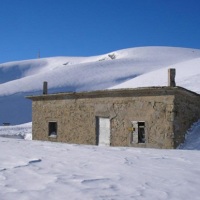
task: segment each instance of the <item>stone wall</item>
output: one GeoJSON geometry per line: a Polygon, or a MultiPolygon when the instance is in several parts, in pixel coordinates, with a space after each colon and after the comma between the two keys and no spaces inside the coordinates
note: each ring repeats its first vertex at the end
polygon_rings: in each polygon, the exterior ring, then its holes
{"type": "Polygon", "coordinates": [[[181,92],[177,92],[175,96],[175,104],[173,114],[174,112],[174,134],[175,132],[174,139],[174,148],[176,148],[179,144],[184,142],[185,136],[185,134],[192,124],[200,119],[200,95],[194,94],[185,90],[181,92]]]}
{"type": "Polygon", "coordinates": [[[143,95],[134,94],[124,95],[124,93],[116,95],[96,95],[88,97],[87,95],[83,96],[73,96],[57,95],[43,97],[33,100],[33,140],[41,140],[63,142],[81,144],[87,144],[96,145],[96,117],[109,117],[111,124],[111,146],[129,146],[142,147],[165,148],[174,148],[173,139],[174,135],[173,130],[173,121],[174,99],[174,95],[159,95],[153,94],[153,96],[149,94],[143,95]],[[142,144],[132,143],[132,121],[145,121],[145,131],[146,143],[142,144]],[[56,121],[58,125],[58,134],[56,138],[48,137],[48,122],[52,121],[56,121]]]}
{"type": "Polygon", "coordinates": [[[106,117],[110,119],[111,127],[111,146],[128,146],[141,147],[164,148],[175,148],[184,141],[184,136],[188,128],[196,121],[200,118],[200,95],[191,92],[179,87],[162,87],[160,88],[148,88],[125,90],[99,91],[76,93],[65,93],[28,97],[33,100],[32,109],[33,107],[33,139],[40,140],[63,142],[72,143],[96,145],[97,141],[96,128],[96,121],[97,117],[106,117]],[[140,121],[145,122],[145,143],[138,143],[132,140],[136,139],[134,138],[132,121],[140,121]],[[48,136],[48,122],[57,122],[58,127],[58,132],[57,137],[53,138],[48,136]]]}

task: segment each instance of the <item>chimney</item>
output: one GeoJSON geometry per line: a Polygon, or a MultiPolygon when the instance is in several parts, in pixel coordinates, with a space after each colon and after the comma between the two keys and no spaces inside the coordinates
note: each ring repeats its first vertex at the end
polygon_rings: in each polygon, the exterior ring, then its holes
{"type": "Polygon", "coordinates": [[[169,68],[168,71],[168,86],[171,87],[176,87],[175,78],[176,73],[176,69],[172,68],[169,68]]]}
{"type": "Polygon", "coordinates": [[[46,82],[43,82],[43,93],[44,95],[48,93],[48,82],[44,81],[46,82]]]}

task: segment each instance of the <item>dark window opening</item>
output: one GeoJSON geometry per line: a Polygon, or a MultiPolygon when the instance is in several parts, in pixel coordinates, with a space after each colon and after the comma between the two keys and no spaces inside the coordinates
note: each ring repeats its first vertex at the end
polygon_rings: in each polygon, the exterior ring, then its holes
{"type": "Polygon", "coordinates": [[[57,122],[49,122],[49,136],[54,137],[58,136],[57,135],[57,122]]]}
{"type": "Polygon", "coordinates": [[[96,145],[99,145],[99,117],[96,117],[96,145]]]}
{"type": "Polygon", "coordinates": [[[145,143],[145,122],[138,122],[138,143],[145,143]]]}

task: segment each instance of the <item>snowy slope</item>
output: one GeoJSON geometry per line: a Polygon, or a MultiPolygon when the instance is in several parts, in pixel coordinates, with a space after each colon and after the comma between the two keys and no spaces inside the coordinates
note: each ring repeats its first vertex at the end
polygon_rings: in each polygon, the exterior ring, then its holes
{"type": "Polygon", "coordinates": [[[31,102],[25,99],[24,96],[41,93],[42,85],[43,81],[48,81],[48,85],[51,92],[94,90],[110,88],[149,86],[162,85],[166,85],[167,75],[167,70],[169,67],[173,67],[177,68],[177,82],[179,86],[185,87],[194,91],[199,92],[200,69],[198,66],[200,63],[200,50],[183,48],[167,47],[140,47],[121,50],[102,55],[89,57],[56,57],[22,61],[6,63],[0,64],[0,103],[1,107],[0,118],[0,125],[4,122],[9,122],[13,124],[18,124],[31,121],[31,102]]]}
{"type": "Polygon", "coordinates": [[[27,92],[40,90],[43,81],[48,81],[50,89],[51,88],[65,87],[65,90],[78,90],[76,91],[85,90],[104,89],[125,80],[154,70],[171,66],[175,64],[198,58],[200,58],[200,50],[164,47],[145,47],[139,48],[127,49],[110,53],[110,54],[99,56],[84,58],[80,58],[60,57],[39,59],[27,61],[21,61],[2,64],[0,66],[1,81],[0,90],[0,95],[10,95],[19,92],[27,92]],[[109,55],[113,55],[114,59],[110,59],[109,55]]]}
{"type": "Polygon", "coordinates": [[[162,150],[150,149],[128,148],[114,148],[110,147],[106,148],[94,146],[71,145],[67,144],[21,140],[4,138],[0,138],[0,153],[0,200],[14,200],[18,199],[35,200],[33,199],[42,200],[44,199],[53,200],[57,199],[62,200],[68,199],[73,200],[87,200],[91,199],[100,200],[120,200],[124,199],[129,200],[165,200],[169,199],[174,200],[182,200],[186,199],[199,200],[200,192],[199,188],[200,182],[200,151],[176,150],[162,150]]]}
{"type": "MultiPolygon", "coordinates": [[[[171,65],[170,67],[173,68],[177,69],[176,70],[176,84],[179,86],[184,87],[195,92],[200,94],[200,58],[196,58],[191,60],[171,65]]],[[[168,69],[169,67],[165,67],[160,69],[145,73],[145,74],[140,75],[133,79],[124,82],[111,88],[112,89],[127,88],[134,87],[138,87],[159,86],[166,86],[167,84],[168,69]]]]}
{"type": "Polygon", "coordinates": [[[192,126],[187,132],[185,136],[185,140],[183,144],[182,144],[178,147],[179,149],[194,150],[200,150],[200,119],[199,121],[193,124],[192,126]]]}
{"type": "Polygon", "coordinates": [[[0,126],[0,136],[3,137],[10,138],[23,139],[28,140],[32,140],[32,122],[30,122],[28,123],[19,125],[9,126],[0,126]]]}

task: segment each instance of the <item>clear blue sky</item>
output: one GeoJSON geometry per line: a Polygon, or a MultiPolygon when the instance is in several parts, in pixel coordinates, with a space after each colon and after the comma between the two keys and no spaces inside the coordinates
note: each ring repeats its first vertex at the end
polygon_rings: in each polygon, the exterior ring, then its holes
{"type": "Polygon", "coordinates": [[[41,57],[62,56],[89,56],[102,54],[121,49],[142,46],[171,46],[195,48],[200,49],[200,0],[0,0],[0,63],[11,61],[37,58],[39,49],[41,53],[41,57]]]}

